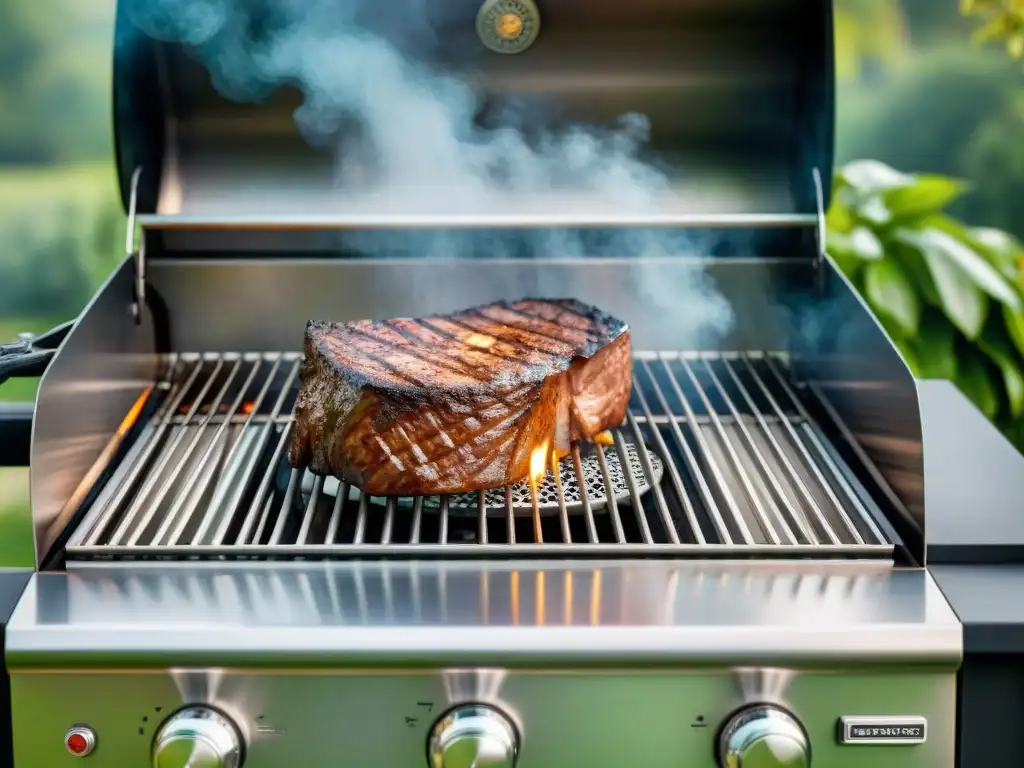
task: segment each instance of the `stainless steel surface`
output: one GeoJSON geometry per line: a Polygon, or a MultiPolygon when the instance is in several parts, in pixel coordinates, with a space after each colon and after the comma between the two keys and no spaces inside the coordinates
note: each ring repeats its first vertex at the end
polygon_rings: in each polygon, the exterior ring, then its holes
{"type": "Polygon", "coordinates": [[[282,230],[388,230],[573,229],[638,229],[707,228],[711,229],[813,227],[817,224],[816,214],[786,213],[714,213],[677,202],[679,209],[628,212],[597,200],[578,200],[578,210],[555,214],[546,211],[551,207],[535,202],[536,208],[511,212],[507,209],[470,214],[440,212],[433,214],[368,212],[355,214],[350,210],[329,215],[304,212],[269,211],[259,214],[144,214],[137,218],[143,229],[167,231],[213,228],[223,232],[282,230]]]}
{"type": "MultiPolygon", "coordinates": [[[[39,565],[97,480],[146,401],[159,374],[160,361],[154,353],[154,330],[148,308],[143,308],[141,325],[134,324],[131,314],[133,277],[132,263],[126,260],[111,276],[86,309],[50,364],[40,383],[34,412],[30,474],[32,512],[34,532],[34,562],[39,565]]],[[[18,553],[18,562],[23,562],[26,553],[18,553]]]]}
{"type": "Polygon", "coordinates": [[[732,716],[723,727],[719,739],[718,759],[721,768],[808,768],[811,764],[811,748],[802,726],[792,715],[776,706],[758,705],[743,709],[732,716]]]}
{"type": "MultiPolygon", "coordinates": [[[[392,560],[324,563],[214,563],[81,565],[66,573],[35,574],[7,629],[7,663],[13,669],[94,668],[237,667],[241,666],[370,669],[376,665],[427,666],[570,667],[675,665],[689,668],[740,667],[887,669],[892,674],[956,669],[961,657],[961,627],[931,578],[924,570],[900,570],[884,564],[836,562],[776,563],[690,563],[682,561],[477,560],[471,561],[392,560]]],[[[886,706],[868,714],[906,713],[886,706]]]]}
{"type": "Polygon", "coordinates": [[[873,745],[883,744],[898,745],[909,745],[925,743],[928,737],[927,719],[919,716],[842,716],[840,720],[839,738],[842,743],[873,745]]]}
{"type": "Polygon", "coordinates": [[[513,723],[502,713],[494,707],[474,704],[458,706],[444,714],[431,729],[427,752],[430,768],[512,768],[516,765],[518,749],[518,737],[513,723]]]}
{"type": "MultiPolygon", "coordinates": [[[[816,427],[800,409],[784,376],[784,356],[758,354],[639,353],[635,355],[632,407],[611,448],[584,446],[563,463],[564,472],[581,472],[583,454],[593,451],[604,476],[610,463],[606,454],[629,457],[627,443],[650,446],[666,469],[659,477],[648,454],[640,453],[643,484],[627,473],[628,498],[620,503],[613,493],[605,511],[584,502],[570,512],[561,484],[555,483],[558,513],[547,518],[535,506],[530,520],[517,519],[512,494],[503,494],[506,515],[487,515],[486,492],[480,492],[472,519],[451,512],[449,499],[366,498],[345,483],[329,497],[321,477],[313,482],[308,497],[300,493],[303,471],[290,469],[284,460],[293,424],[292,409],[300,357],[293,353],[177,355],[170,378],[160,386],[165,401],[66,545],[68,559],[108,558],[340,557],[393,555],[507,557],[513,542],[525,556],[635,556],[646,552],[696,557],[751,555],[780,558],[860,557],[892,560],[894,548],[875,522],[872,504],[836,459],[824,450],[816,427]]],[[[573,482],[585,492],[588,484],[579,475],[573,482]]]]}
{"type": "MultiPolygon", "coordinates": [[[[615,1],[551,0],[539,4],[544,30],[527,52],[507,57],[485,49],[473,28],[479,3],[408,4],[389,14],[366,12],[366,29],[396,45],[405,56],[427,62],[431,70],[456,77],[475,92],[477,124],[493,123],[510,109],[519,109],[526,127],[611,126],[623,115],[642,114],[650,123],[650,152],[675,182],[661,207],[689,213],[814,213],[811,167],[831,168],[832,76],[828,3],[799,0],[736,0],[715,3],[674,0],[615,1]]],[[[227,97],[217,93],[198,59],[176,45],[146,43],[125,27],[130,3],[121,3],[121,41],[114,70],[121,102],[117,136],[121,166],[128,172],[141,162],[160,176],[144,179],[145,195],[159,215],[197,215],[226,222],[247,215],[329,217],[342,211],[378,212],[401,206],[401,196],[344,189],[338,170],[350,155],[350,136],[320,135],[316,144],[306,141],[295,120],[304,98],[292,82],[251,104],[245,79],[226,78],[241,89],[227,97]]],[[[554,193],[501,200],[488,214],[530,206],[542,210],[595,209],[595,202],[554,193]]],[[[437,194],[417,197],[416,205],[449,206],[439,178],[437,194]]],[[[339,9],[317,32],[334,35],[333,21],[346,16],[339,9]]],[[[415,115],[421,109],[415,104],[405,107],[415,115]]]]}
{"type": "MultiPolygon", "coordinates": [[[[716,730],[732,711],[764,693],[744,690],[744,672],[726,669],[695,674],[678,668],[515,670],[462,665],[458,668],[334,670],[320,676],[279,669],[174,668],[127,674],[67,669],[61,674],[29,674],[16,671],[12,680],[16,767],[56,766],[69,762],[60,744],[61,724],[88,714],[103,739],[103,747],[88,759],[90,768],[147,766],[156,708],[166,711],[182,704],[208,701],[236,711],[238,724],[255,735],[246,752],[245,768],[340,766],[426,766],[425,746],[435,714],[450,706],[482,699],[506,711],[516,711],[523,722],[525,735],[518,767],[578,766],[601,768],[642,765],[652,768],[710,767],[715,764],[716,730]]],[[[820,673],[765,669],[776,685],[769,697],[800,716],[814,750],[814,765],[829,768],[954,768],[955,680],[954,671],[875,673],[861,669],[820,673]],[[849,711],[926,711],[934,735],[923,745],[855,747],[836,744],[837,718],[849,711]]]]}
{"type": "MultiPolygon", "coordinates": [[[[1009,598],[1006,590],[1018,592],[1024,585],[1009,563],[1021,563],[1024,558],[1024,515],[1020,514],[1020,499],[1024,498],[1024,457],[951,381],[917,381],[922,420],[924,483],[915,489],[924,493],[922,505],[928,508],[927,542],[932,563],[1006,563],[1002,577],[1005,581],[995,594],[1008,596],[999,601],[1006,620],[1019,613],[1023,604],[1009,598]],[[970,446],[970,465],[965,464],[964,446],[970,446]],[[970,469],[970,483],[965,476],[968,465],[970,469]]],[[[994,605],[971,600],[966,611],[992,612],[994,605]]],[[[910,453],[918,446],[904,445],[904,451],[910,453]]]]}
{"type": "Polygon", "coordinates": [[[75,757],[82,758],[89,756],[95,748],[97,741],[95,732],[87,726],[76,725],[69,729],[65,735],[64,741],[67,752],[75,757]]]}
{"type": "Polygon", "coordinates": [[[242,764],[242,740],[237,728],[225,714],[205,706],[191,706],[180,710],[169,716],[159,728],[153,742],[152,768],[239,768],[242,764]]]}
{"type": "MultiPolygon", "coordinates": [[[[901,535],[915,562],[926,564],[925,473],[923,431],[924,416],[921,390],[933,382],[917,381],[864,301],[830,258],[825,259],[819,274],[822,289],[816,301],[796,301],[792,308],[792,366],[798,380],[807,384],[844,435],[844,444],[862,459],[859,464],[874,480],[890,514],[901,521],[901,535]]],[[[957,488],[972,489],[971,499],[984,488],[999,487],[998,496],[1009,496],[1006,478],[994,484],[984,479],[986,460],[974,453],[970,461],[957,449],[959,460],[948,464],[943,471],[947,477],[955,476],[957,488]]],[[[928,421],[941,425],[949,415],[937,412],[928,421]]],[[[962,502],[951,516],[964,521],[962,502]]],[[[935,443],[933,452],[946,451],[935,443]]]]}
{"type": "Polygon", "coordinates": [[[388,562],[86,567],[67,573],[37,573],[9,628],[7,658],[11,670],[16,766],[57,765],[63,756],[61,738],[68,723],[89,721],[103,742],[89,762],[99,768],[146,765],[158,722],[181,706],[214,705],[249,735],[245,768],[335,764],[341,754],[354,765],[423,765],[430,729],[438,716],[457,704],[489,704],[512,716],[523,736],[518,766],[585,765],[600,768],[634,764],[639,754],[653,768],[713,763],[719,725],[744,705],[773,704],[792,712],[804,725],[818,765],[846,768],[870,764],[896,768],[953,768],[956,673],[961,651],[960,626],[925,571],[839,563],[763,564],[452,562],[388,562]],[[900,716],[909,712],[928,718],[931,733],[925,745],[858,748],[836,744],[839,717],[855,714],[900,716]]]}
{"type": "MultiPolygon", "coordinates": [[[[596,259],[580,257],[494,258],[485,250],[475,259],[374,259],[374,249],[387,250],[390,240],[382,233],[370,233],[369,251],[359,251],[360,258],[342,259],[254,256],[243,259],[216,258],[217,250],[200,259],[152,258],[148,266],[151,284],[171,308],[171,329],[176,351],[302,351],[303,331],[309,318],[329,318],[340,322],[367,318],[416,317],[459,310],[471,305],[525,296],[556,298],[572,295],[630,323],[633,347],[640,349],[696,349],[707,350],[788,349],[792,343],[791,314],[796,308],[814,306],[812,294],[792,296],[793,287],[807,284],[812,275],[811,259],[731,258],[700,260],[676,257],[644,258],[638,254],[596,259]],[[713,287],[734,310],[722,316],[722,303],[707,296],[713,287]],[[693,315],[698,310],[709,313],[711,319],[693,315]]],[[[229,232],[178,232],[216,238],[206,245],[214,248],[236,238],[229,232]]],[[[272,233],[260,237],[272,241],[272,233]]]]}

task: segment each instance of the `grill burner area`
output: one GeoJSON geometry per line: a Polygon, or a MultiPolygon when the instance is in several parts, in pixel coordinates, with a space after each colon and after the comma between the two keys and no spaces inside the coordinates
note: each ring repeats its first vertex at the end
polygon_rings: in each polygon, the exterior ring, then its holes
{"type": "MultiPolygon", "coordinates": [[[[589,448],[589,453],[582,455],[579,467],[573,462],[559,462],[558,477],[550,470],[539,482],[535,491],[524,481],[504,489],[491,489],[484,492],[484,509],[488,516],[505,515],[510,504],[514,516],[532,515],[534,497],[540,515],[558,514],[563,503],[569,515],[584,511],[582,500],[586,499],[592,512],[604,511],[608,504],[606,488],[611,487],[614,501],[621,503],[629,500],[631,484],[627,480],[618,453],[612,451],[599,454],[589,446],[581,449],[581,453],[589,448]]],[[[651,489],[644,469],[645,461],[635,445],[626,444],[626,469],[639,496],[643,497],[651,489]]],[[[477,516],[480,502],[478,492],[449,495],[449,514],[477,516]]],[[[663,461],[649,446],[645,446],[655,485],[663,477],[663,461]]],[[[327,478],[322,485],[325,496],[336,497],[340,482],[334,478],[327,478]]],[[[302,479],[303,497],[308,499],[315,482],[315,476],[307,470],[302,479]]],[[[424,497],[424,510],[437,511],[441,508],[439,496],[424,497]]],[[[386,506],[387,498],[370,496],[370,505],[386,506]]],[[[415,500],[402,496],[398,502],[399,506],[413,506],[415,500]]],[[[360,492],[354,488],[349,488],[349,500],[358,501],[360,492]]]]}
{"type": "Polygon", "coordinates": [[[784,356],[764,353],[638,353],[634,356],[634,385],[627,422],[614,432],[614,446],[582,446],[561,462],[558,480],[549,474],[535,498],[527,486],[445,497],[371,499],[345,483],[290,469],[287,463],[300,354],[180,354],[168,360],[170,373],[157,389],[161,401],[67,544],[67,559],[241,559],[407,556],[508,556],[514,544],[517,556],[642,556],[820,558],[824,557],[893,558],[893,546],[877,525],[878,511],[799,401],[787,377],[784,356]]]}

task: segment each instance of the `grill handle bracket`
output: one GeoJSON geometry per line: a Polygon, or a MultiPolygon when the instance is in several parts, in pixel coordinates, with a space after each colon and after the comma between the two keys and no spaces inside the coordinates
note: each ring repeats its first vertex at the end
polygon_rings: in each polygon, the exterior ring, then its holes
{"type": "Polygon", "coordinates": [[[823,297],[827,291],[827,223],[822,175],[819,167],[815,167],[811,170],[816,203],[815,226],[816,251],[813,261],[813,269],[814,287],[819,297],[823,297]]]}
{"type": "Polygon", "coordinates": [[[824,261],[827,250],[827,222],[824,204],[824,194],[822,177],[819,169],[815,167],[812,172],[816,204],[816,228],[817,250],[815,262],[816,268],[820,268],[824,261]]]}
{"type": "Polygon", "coordinates": [[[139,183],[143,168],[139,166],[134,170],[131,178],[125,249],[126,255],[132,259],[135,269],[134,292],[134,299],[132,305],[132,315],[137,325],[141,324],[142,310],[146,300],[146,265],[145,238],[137,238],[137,204],[139,183]]]}
{"type": "Polygon", "coordinates": [[[22,334],[16,342],[0,344],[0,386],[10,378],[28,378],[41,376],[76,321],[72,320],[61,324],[38,336],[22,334]]]}

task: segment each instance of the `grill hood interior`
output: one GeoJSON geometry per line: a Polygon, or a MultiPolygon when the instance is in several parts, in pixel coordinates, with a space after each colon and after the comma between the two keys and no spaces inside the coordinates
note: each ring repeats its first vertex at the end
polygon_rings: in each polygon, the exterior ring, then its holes
{"type": "MultiPolygon", "coordinates": [[[[833,147],[832,4],[822,0],[537,0],[541,31],[533,46],[514,56],[488,51],[475,31],[479,0],[377,4],[360,0],[326,0],[309,6],[327,20],[353,15],[361,32],[401,53],[417,73],[443,74],[469,85],[476,98],[463,126],[515,126],[528,143],[543,142],[543,134],[576,126],[607,130],[628,113],[646,117],[650,140],[639,152],[672,182],[644,207],[673,215],[815,215],[817,208],[812,170],[820,171],[827,203],[833,147]]],[[[371,194],[344,195],[338,177],[358,152],[360,115],[339,118],[331,131],[320,122],[311,136],[307,95],[314,89],[321,110],[338,106],[310,83],[350,67],[343,36],[297,84],[259,48],[260,8],[272,16],[275,2],[234,4],[248,13],[246,24],[228,19],[223,30],[245,29],[253,37],[243,45],[228,30],[211,34],[194,46],[183,45],[148,12],[155,4],[129,0],[118,6],[115,57],[116,142],[122,193],[127,206],[133,170],[142,167],[137,212],[168,224],[217,226],[245,221],[330,224],[332,217],[400,211],[410,215],[460,212],[445,198],[443,174],[437,180],[441,193],[411,199],[384,182],[371,194]]],[[[617,207],[541,184],[528,195],[508,194],[480,213],[541,212],[550,216],[617,212],[617,207]]],[[[435,152],[421,103],[403,103],[401,94],[380,92],[413,151],[435,152]]],[[[377,87],[376,75],[366,74],[366,88],[377,87]]]]}

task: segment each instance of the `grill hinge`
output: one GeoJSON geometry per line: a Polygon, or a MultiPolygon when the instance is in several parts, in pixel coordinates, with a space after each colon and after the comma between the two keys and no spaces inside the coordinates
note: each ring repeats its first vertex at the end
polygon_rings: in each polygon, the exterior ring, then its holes
{"type": "Polygon", "coordinates": [[[146,271],[145,238],[140,238],[136,247],[136,215],[138,188],[139,181],[143,168],[139,166],[133,172],[131,182],[126,237],[126,255],[132,258],[135,267],[134,298],[132,305],[132,314],[136,324],[141,324],[142,309],[145,303],[146,271]]]}

